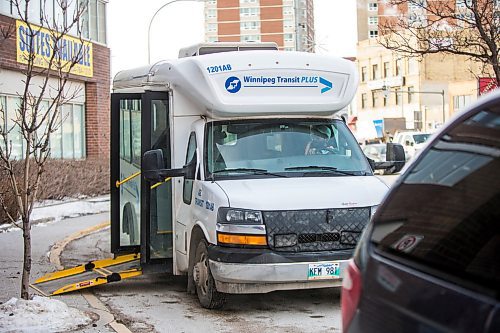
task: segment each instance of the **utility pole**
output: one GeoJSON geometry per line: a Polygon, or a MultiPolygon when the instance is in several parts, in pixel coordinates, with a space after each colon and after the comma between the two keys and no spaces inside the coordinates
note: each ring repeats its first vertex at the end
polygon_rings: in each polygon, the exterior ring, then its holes
{"type": "Polygon", "coordinates": [[[301,51],[301,38],[302,40],[301,33],[301,24],[299,19],[300,15],[299,4],[299,0],[294,0],[294,6],[295,26],[295,45],[296,51],[301,51]]]}

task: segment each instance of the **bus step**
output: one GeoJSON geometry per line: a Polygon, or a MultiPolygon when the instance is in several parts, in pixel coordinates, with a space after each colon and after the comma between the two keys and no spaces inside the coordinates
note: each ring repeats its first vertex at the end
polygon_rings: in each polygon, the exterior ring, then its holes
{"type": "Polygon", "coordinates": [[[73,268],[50,273],[38,279],[30,286],[44,296],[51,296],[92,287],[103,284],[120,281],[126,279],[142,275],[142,270],[140,264],[140,254],[128,254],[113,258],[93,261],[73,268]]]}

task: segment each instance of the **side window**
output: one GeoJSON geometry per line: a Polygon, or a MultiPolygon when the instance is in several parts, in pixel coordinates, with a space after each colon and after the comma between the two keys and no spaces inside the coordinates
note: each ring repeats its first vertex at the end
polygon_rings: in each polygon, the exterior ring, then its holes
{"type": "MultiPolygon", "coordinates": [[[[185,165],[192,164],[196,165],[197,162],[196,157],[196,150],[197,146],[196,141],[196,136],[193,131],[190,136],[187,149],[186,160],[185,165]]],[[[189,175],[184,177],[183,192],[183,199],[184,203],[190,205],[192,200],[193,185],[194,179],[190,179],[189,175]]]]}
{"type": "Polygon", "coordinates": [[[377,250],[411,266],[417,265],[424,271],[447,278],[452,277],[457,284],[469,285],[471,282],[479,287],[489,287],[495,293],[500,283],[500,262],[497,255],[500,249],[500,147],[498,143],[500,138],[500,108],[481,111],[448,131],[423,156],[417,165],[412,167],[401,184],[391,193],[374,224],[371,240],[377,250]]]}

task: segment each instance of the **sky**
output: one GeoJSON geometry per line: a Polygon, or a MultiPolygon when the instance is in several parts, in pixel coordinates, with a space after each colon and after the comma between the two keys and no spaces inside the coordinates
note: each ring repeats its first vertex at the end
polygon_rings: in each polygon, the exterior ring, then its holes
{"type": "MultiPolygon", "coordinates": [[[[110,0],[108,4],[108,45],[111,49],[111,70],[113,76],[121,70],[147,65],[148,61],[148,27],[155,12],[169,0],[110,0]]],[[[179,49],[188,46],[204,41],[204,7],[202,2],[190,1],[180,1],[168,5],[158,12],[151,24],[150,49],[151,63],[160,60],[177,58],[179,49]]],[[[318,53],[347,57],[355,56],[357,35],[356,28],[356,0],[314,0],[315,16],[315,29],[317,48],[318,53]]]]}

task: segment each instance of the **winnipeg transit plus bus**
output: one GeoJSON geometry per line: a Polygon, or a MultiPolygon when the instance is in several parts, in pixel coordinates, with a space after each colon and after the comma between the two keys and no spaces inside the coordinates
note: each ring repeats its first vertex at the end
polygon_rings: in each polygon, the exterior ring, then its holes
{"type": "MultiPolygon", "coordinates": [[[[114,79],[112,99],[111,198],[111,214],[112,252],[116,255],[139,252],[142,271],[159,270],[188,276],[188,291],[196,292],[202,307],[215,308],[222,306],[225,293],[262,293],[278,290],[340,286],[342,271],[351,255],[361,232],[387,190],[387,186],[373,175],[373,167],[401,168],[404,162],[376,164],[366,158],[343,120],[335,114],[351,102],[358,82],[354,64],[344,59],[306,53],[276,51],[273,44],[220,44],[200,45],[182,50],[180,59],[159,62],[151,66],[119,72],[114,79]]],[[[405,161],[401,146],[390,144],[388,148],[393,161],[405,161]]]]}

